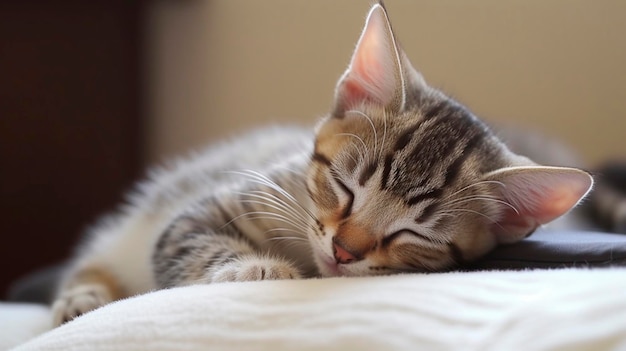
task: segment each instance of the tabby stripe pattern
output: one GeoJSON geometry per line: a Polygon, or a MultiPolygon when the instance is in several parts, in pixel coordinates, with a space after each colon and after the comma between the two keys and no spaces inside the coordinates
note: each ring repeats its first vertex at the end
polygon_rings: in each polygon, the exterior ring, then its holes
{"type": "Polygon", "coordinates": [[[314,152],[312,156],[312,161],[319,163],[325,166],[329,167],[331,166],[331,162],[326,156],[321,154],[317,152],[314,152]]]}
{"type": "Polygon", "coordinates": [[[360,186],[364,186],[367,181],[371,178],[376,171],[377,169],[377,164],[373,162],[364,168],[359,178],[358,182],[360,186]]]}

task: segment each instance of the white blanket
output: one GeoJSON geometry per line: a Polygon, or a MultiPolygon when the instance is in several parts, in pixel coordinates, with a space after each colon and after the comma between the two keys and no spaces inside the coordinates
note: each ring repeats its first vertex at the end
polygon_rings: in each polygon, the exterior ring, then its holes
{"type": "Polygon", "coordinates": [[[359,278],[346,278],[218,284],[164,290],[120,301],[101,308],[19,346],[18,350],[343,350],[626,350],[626,269],[570,270],[547,271],[454,273],[359,278]]]}

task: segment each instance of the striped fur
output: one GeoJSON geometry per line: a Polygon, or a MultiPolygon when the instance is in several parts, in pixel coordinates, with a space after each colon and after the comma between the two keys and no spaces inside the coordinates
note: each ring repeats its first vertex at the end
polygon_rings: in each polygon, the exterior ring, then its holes
{"type": "Polygon", "coordinates": [[[152,173],[148,181],[141,184],[120,212],[94,228],[77,255],[53,306],[57,325],[114,299],[156,289],[203,283],[345,275],[354,276],[403,272],[444,270],[484,255],[498,243],[519,240],[537,227],[569,210],[590,189],[591,177],[579,170],[538,166],[524,157],[513,154],[468,109],[426,84],[396,42],[384,6],[376,3],[371,11],[349,67],[338,83],[334,109],[317,127],[315,132],[297,128],[280,128],[256,132],[226,143],[152,173]]]}

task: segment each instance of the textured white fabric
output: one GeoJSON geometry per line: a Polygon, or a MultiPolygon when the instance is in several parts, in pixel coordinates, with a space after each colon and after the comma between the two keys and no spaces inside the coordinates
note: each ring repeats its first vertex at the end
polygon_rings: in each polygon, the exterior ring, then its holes
{"type": "Polygon", "coordinates": [[[600,270],[570,270],[507,272],[455,273],[359,278],[339,278],[314,280],[235,283],[196,286],[160,291],[117,302],[92,312],[20,346],[18,350],[330,350],[626,350],[626,269],[604,269],[600,270]]]}
{"type": "Polygon", "coordinates": [[[12,303],[12,304],[0,302],[0,350],[6,350],[12,347],[30,339],[50,329],[52,323],[49,310],[45,307],[41,305],[12,303]]]}

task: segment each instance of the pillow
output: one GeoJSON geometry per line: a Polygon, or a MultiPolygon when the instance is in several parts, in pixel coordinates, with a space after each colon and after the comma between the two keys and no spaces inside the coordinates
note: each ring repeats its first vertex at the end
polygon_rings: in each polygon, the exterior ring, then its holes
{"type": "Polygon", "coordinates": [[[564,231],[538,230],[536,233],[518,243],[500,246],[483,258],[470,266],[469,270],[510,269],[580,267],[593,267],[626,266],[626,235],[610,233],[582,231],[564,231]]]}
{"type": "Polygon", "coordinates": [[[211,351],[350,350],[616,350],[626,350],[626,278],[626,268],[616,269],[575,269],[516,271],[456,272],[433,274],[409,274],[381,277],[315,279],[212,284],[162,290],[112,303],[78,318],[18,347],[14,351],[61,350],[67,351],[84,350],[162,350],[211,351]]]}
{"type": "Polygon", "coordinates": [[[51,314],[48,307],[40,305],[34,304],[10,303],[0,302],[0,350],[8,350],[13,347],[37,336],[52,328],[52,321],[51,314]]]}

